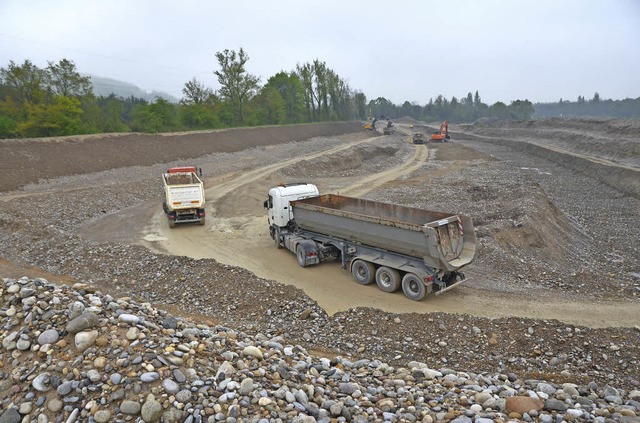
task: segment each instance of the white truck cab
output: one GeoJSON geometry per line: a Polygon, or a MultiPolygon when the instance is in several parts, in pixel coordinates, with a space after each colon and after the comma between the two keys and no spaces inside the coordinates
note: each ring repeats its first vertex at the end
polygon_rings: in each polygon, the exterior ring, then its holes
{"type": "Polygon", "coordinates": [[[291,211],[290,202],[305,198],[317,196],[320,195],[318,189],[315,185],[306,183],[295,183],[285,184],[281,183],[280,185],[270,189],[268,193],[268,199],[264,202],[264,206],[268,211],[269,226],[285,227],[293,217],[291,211]]]}

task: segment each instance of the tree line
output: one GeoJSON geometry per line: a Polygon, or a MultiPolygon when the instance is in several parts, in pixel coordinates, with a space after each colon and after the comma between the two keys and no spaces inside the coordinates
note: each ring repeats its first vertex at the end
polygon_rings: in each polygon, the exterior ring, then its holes
{"type": "Polygon", "coordinates": [[[466,123],[485,118],[529,120],[533,117],[564,116],[607,116],[640,117],[640,99],[601,100],[597,92],[590,101],[578,96],[577,103],[561,100],[557,103],[532,103],[528,100],[515,100],[508,104],[499,101],[491,105],[482,102],[479,92],[469,92],[466,96],[446,98],[441,94],[422,105],[406,101],[400,106],[383,97],[368,100],[364,93],[349,86],[348,82],[319,59],[296,65],[295,69],[280,71],[263,82],[247,70],[248,55],[241,47],[238,51],[225,49],[214,54],[218,67],[213,71],[221,88],[215,91],[194,77],[183,85],[181,101],[174,103],[158,98],[152,102],[133,97],[97,96],[93,93],[90,77],[81,76],[72,60],[63,59],[40,68],[28,60],[21,64],[11,62],[0,69],[0,138],[38,137],[113,132],[161,132],[223,128],[241,126],[293,124],[326,121],[365,120],[368,116],[383,116],[395,119],[404,116],[427,122],[439,122],[447,119],[453,122],[466,123]]]}
{"type": "Polygon", "coordinates": [[[0,138],[40,137],[111,132],[158,132],[222,128],[240,126],[271,125],[359,119],[364,115],[364,108],[357,109],[357,102],[363,95],[352,89],[347,82],[321,60],[298,64],[294,70],[278,72],[262,84],[257,76],[250,74],[245,67],[249,57],[242,48],[237,52],[230,49],[215,53],[219,68],[214,72],[221,87],[216,92],[195,78],[183,84],[183,97],[177,105],[158,97],[153,103],[136,97],[98,96],[93,95],[90,77],[82,77],[71,60],[63,59],[57,63],[49,61],[47,67],[41,69],[28,60],[21,64],[11,61],[6,67],[0,68],[0,138]]]}
{"type": "Polygon", "coordinates": [[[627,98],[622,100],[602,99],[597,91],[592,98],[587,101],[584,96],[579,96],[575,102],[561,99],[557,102],[549,103],[536,103],[534,117],[601,117],[605,116],[612,117],[635,118],[640,118],[640,97],[635,99],[627,98]]]}
{"type": "Polygon", "coordinates": [[[454,95],[450,100],[439,94],[435,99],[431,98],[424,106],[406,101],[401,105],[396,105],[382,97],[369,101],[367,108],[368,113],[373,116],[384,116],[392,119],[405,116],[409,116],[417,120],[428,122],[437,122],[447,120],[459,123],[469,123],[484,117],[503,119],[529,120],[534,115],[534,106],[529,100],[516,100],[507,105],[502,102],[497,102],[490,106],[482,102],[478,90],[475,95],[470,92],[464,97],[458,98],[454,95]]]}

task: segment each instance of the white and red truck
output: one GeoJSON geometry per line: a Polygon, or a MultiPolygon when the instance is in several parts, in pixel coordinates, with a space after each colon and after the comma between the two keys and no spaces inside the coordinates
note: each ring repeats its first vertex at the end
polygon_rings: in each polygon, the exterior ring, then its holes
{"type": "Polygon", "coordinates": [[[201,225],[205,225],[205,201],[204,184],[202,180],[202,170],[198,169],[194,166],[186,166],[184,167],[174,167],[167,170],[162,176],[164,187],[165,198],[163,202],[163,208],[168,220],[169,227],[173,228],[176,224],[193,222],[201,225]]]}

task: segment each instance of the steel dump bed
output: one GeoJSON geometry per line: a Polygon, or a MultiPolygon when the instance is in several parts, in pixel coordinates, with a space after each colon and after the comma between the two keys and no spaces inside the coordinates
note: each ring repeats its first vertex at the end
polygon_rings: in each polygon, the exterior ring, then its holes
{"type": "Polygon", "coordinates": [[[450,214],[331,194],[327,194],[291,202],[295,223],[300,229],[334,237],[413,257],[420,257],[427,266],[448,271],[455,271],[468,264],[473,260],[475,254],[476,240],[471,219],[467,216],[450,214]]]}
{"type": "Polygon", "coordinates": [[[175,169],[196,169],[188,167],[186,168],[173,168],[163,175],[165,190],[166,205],[170,210],[174,210],[198,208],[204,207],[205,199],[203,182],[197,176],[194,172],[186,171],[176,172],[175,169]]]}

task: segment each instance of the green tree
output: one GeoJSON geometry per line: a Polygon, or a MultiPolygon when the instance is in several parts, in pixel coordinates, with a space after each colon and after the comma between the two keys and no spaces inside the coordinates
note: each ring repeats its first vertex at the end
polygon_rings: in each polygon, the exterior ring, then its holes
{"type": "Polygon", "coordinates": [[[10,97],[20,106],[27,102],[33,105],[41,103],[46,98],[46,72],[36,66],[27,59],[22,65],[17,65],[11,60],[7,68],[0,68],[0,82],[3,87],[3,98],[10,97]]]}
{"type": "Polygon", "coordinates": [[[105,131],[100,127],[100,123],[102,111],[99,105],[96,97],[92,94],[78,98],[80,101],[80,106],[83,112],[81,118],[80,133],[86,134],[90,133],[111,132],[126,132],[128,129],[113,131],[105,131]]]}
{"type": "Polygon", "coordinates": [[[124,112],[125,108],[124,101],[121,99],[116,97],[114,93],[106,97],[102,97],[98,99],[97,103],[100,110],[100,116],[98,120],[98,125],[101,131],[106,132],[127,132],[131,129],[124,123],[124,112]]]}
{"type": "Polygon", "coordinates": [[[488,113],[489,111],[489,116],[496,118],[503,119],[505,119],[509,117],[509,112],[508,107],[505,103],[501,102],[496,102],[490,107],[489,108],[488,113]]]}
{"type": "Polygon", "coordinates": [[[329,116],[329,102],[328,98],[329,84],[329,79],[331,70],[327,68],[326,63],[317,59],[313,60],[312,68],[314,73],[316,97],[319,101],[319,120],[328,120],[329,116]]]}
{"type": "Polygon", "coordinates": [[[347,119],[356,114],[352,97],[351,90],[347,82],[341,78],[336,72],[326,66],[326,63],[316,59],[312,63],[298,64],[296,67],[296,71],[299,77],[303,88],[305,105],[307,112],[308,119],[311,121],[317,121],[331,119],[347,119]]]}
{"type": "Polygon", "coordinates": [[[74,62],[65,59],[61,59],[56,65],[54,62],[48,62],[46,82],[50,91],[55,95],[59,95],[69,97],[83,97],[93,95],[90,77],[82,77],[77,71],[74,62]]]}
{"type": "Polygon", "coordinates": [[[531,102],[527,100],[515,100],[508,106],[508,110],[511,117],[515,119],[530,120],[532,117],[535,111],[531,102]]]}
{"type": "Polygon", "coordinates": [[[352,119],[355,115],[355,114],[351,90],[347,82],[341,78],[335,73],[335,72],[331,71],[328,74],[328,90],[330,102],[330,120],[345,120],[352,119]]]}
{"type": "Polygon", "coordinates": [[[245,65],[250,58],[241,47],[238,53],[232,50],[225,49],[223,52],[218,52],[215,54],[221,69],[213,73],[217,76],[221,87],[219,92],[222,98],[229,103],[236,116],[237,121],[240,125],[244,125],[244,109],[247,102],[254,94],[258,88],[259,78],[246,72],[245,65]]]}
{"type": "Polygon", "coordinates": [[[302,84],[304,96],[305,106],[307,113],[307,121],[317,121],[318,119],[316,105],[320,103],[315,96],[315,92],[313,88],[313,79],[314,73],[312,65],[309,63],[302,64],[304,65],[296,64],[296,70],[302,84]]]}
{"type": "Polygon", "coordinates": [[[400,114],[403,116],[411,116],[412,108],[412,106],[410,102],[409,101],[405,101],[402,105],[400,109],[400,114]]]}
{"type": "Polygon", "coordinates": [[[16,131],[18,123],[26,119],[26,113],[23,108],[16,104],[11,97],[8,97],[4,100],[0,100],[0,138],[12,138],[18,135],[16,131]]]}
{"type": "Polygon", "coordinates": [[[298,75],[294,72],[289,73],[281,71],[268,79],[263,89],[267,89],[272,88],[278,91],[285,104],[285,118],[284,122],[289,123],[297,123],[305,121],[304,114],[305,107],[304,100],[304,90],[302,84],[298,75]]]}
{"type": "Polygon", "coordinates": [[[473,102],[474,102],[474,106],[477,108],[482,104],[481,99],[481,98],[478,91],[476,90],[473,102]]]}
{"type": "Polygon", "coordinates": [[[385,116],[383,117],[395,118],[397,117],[396,110],[396,106],[390,101],[383,97],[378,97],[378,98],[369,102],[369,109],[372,115],[376,117],[385,116]]]}
{"type": "Polygon", "coordinates": [[[146,104],[138,104],[134,106],[131,113],[132,121],[130,125],[132,130],[138,132],[143,132],[156,133],[162,131],[163,127],[163,123],[161,117],[151,111],[150,105],[145,103],[146,104]]]}
{"type": "Polygon", "coordinates": [[[157,98],[155,102],[150,104],[137,104],[132,111],[133,120],[130,127],[135,131],[155,133],[174,130],[177,129],[178,117],[176,107],[172,104],[161,98],[157,98]]]}
{"type": "Polygon", "coordinates": [[[134,112],[137,108],[137,106],[148,105],[147,101],[141,98],[137,98],[133,96],[126,98],[121,98],[122,104],[123,106],[122,119],[125,124],[133,130],[134,112]]]}
{"type": "Polygon", "coordinates": [[[251,125],[262,125],[267,124],[272,125],[285,123],[286,117],[286,103],[277,89],[272,86],[266,86],[261,89],[258,95],[257,95],[252,99],[251,104],[253,109],[251,125]]]}
{"type": "Polygon", "coordinates": [[[366,95],[360,91],[356,91],[354,95],[354,102],[358,119],[364,119],[367,117],[366,114],[366,95]]]}
{"type": "Polygon", "coordinates": [[[9,116],[5,115],[0,112],[0,139],[8,138],[12,138],[16,136],[16,131],[18,124],[15,120],[11,119],[9,116]]]}
{"type": "Polygon", "coordinates": [[[474,102],[473,101],[473,97],[470,91],[467,95],[466,99],[463,99],[462,101],[465,105],[469,105],[473,106],[474,102]]]}
{"type": "Polygon", "coordinates": [[[41,137],[71,135],[80,133],[82,111],[79,99],[62,96],[55,96],[54,101],[50,103],[35,104],[25,103],[25,107],[27,112],[27,120],[17,125],[17,132],[24,137],[41,137]]]}
{"type": "Polygon", "coordinates": [[[164,99],[158,97],[155,102],[149,105],[151,112],[159,117],[162,123],[161,130],[164,131],[169,131],[177,129],[178,125],[177,112],[176,105],[171,103],[164,99]]]}
{"type": "Polygon", "coordinates": [[[216,105],[197,104],[184,104],[179,107],[178,114],[179,121],[182,126],[189,129],[210,129],[220,127],[221,125],[215,111],[216,105]]]}
{"type": "Polygon", "coordinates": [[[213,103],[215,99],[215,95],[212,89],[207,87],[201,82],[194,78],[186,83],[182,90],[182,92],[184,95],[180,102],[184,104],[196,104],[200,105],[209,103],[209,104],[213,103]]]}

